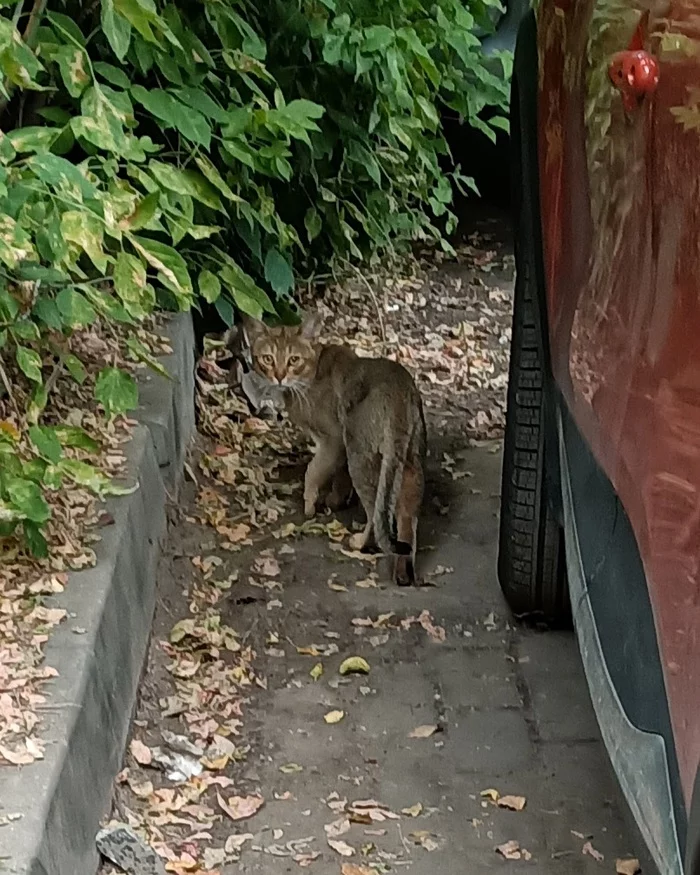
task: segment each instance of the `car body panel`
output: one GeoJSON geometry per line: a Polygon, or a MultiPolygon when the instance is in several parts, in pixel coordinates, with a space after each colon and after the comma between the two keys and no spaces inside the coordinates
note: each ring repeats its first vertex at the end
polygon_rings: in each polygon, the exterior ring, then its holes
{"type": "MultiPolygon", "coordinates": [[[[635,535],[651,599],[685,804],[689,806],[700,758],[700,348],[695,337],[700,321],[700,8],[692,2],[597,0],[541,0],[538,9],[539,75],[539,157],[541,212],[551,363],[554,378],[584,438],[619,496],[635,535]],[[634,45],[637,39],[659,62],[660,78],[656,91],[630,110],[610,81],[608,70],[613,55],[634,45]]],[[[625,660],[625,644],[636,631],[621,624],[619,658],[625,660]]]]}

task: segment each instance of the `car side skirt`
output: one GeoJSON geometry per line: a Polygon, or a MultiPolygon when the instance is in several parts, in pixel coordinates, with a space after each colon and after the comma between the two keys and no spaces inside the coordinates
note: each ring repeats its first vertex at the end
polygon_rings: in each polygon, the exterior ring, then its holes
{"type": "MultiPolygon", "coordinates": [[[[662,875],[683,875],[678,826],[675,814],[677,807],[669,766],[669,752],[664,738],[660,733],[640,729],[631,722],[623,706],[608,669],[592,603],[582,555],[576,518],[576,500],[573,492],[566,435],[568,411],[559,404],[558,427],[563,520],[565,535],[567,569],[573,617],[583,664],[594,708],[607,751],[632,814],[662,875]]],[[[675,752],[670,752],[670,760],[675,763],[675,752]]]]}

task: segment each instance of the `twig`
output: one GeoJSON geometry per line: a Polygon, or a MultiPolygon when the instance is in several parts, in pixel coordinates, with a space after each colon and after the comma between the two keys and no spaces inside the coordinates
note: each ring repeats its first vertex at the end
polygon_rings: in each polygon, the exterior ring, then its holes
{"type": "Polygon", "coordinates": [[[20,415],[18,407],[6,372],[2,358],[0,358],[0,379],[2,382],[6,391],[11,404],[18,416],[20,415]]]}
{"type": "Polygon", "coordinates": [[[400,823],[397,823],[397,826],[400,838],[404,848],[409,857],[411,855],[411,851],[410,847],[406,841],[400,823]]]}
{"type": "Polygon", "coordinates": [[[382,342],[386,345],[387,341],[385,327],[381,307],[374,291],[371,285],[359,268],[350,262],[347,262],[350,267],[354,270],[357,275],[364,284],[369,292],[376,309],[382,338],[382,342]]]}
{"type": "MultiPolygon", "coordinates": [[[[22,39],[30,49],[34,49],[34,40],[37,34],[38,28],[45,11],[47,0],[35,0],[30,12],[28,21],[22,39]]],[[[4,82],[6,96],[0,98],[0,115],[4,112],[8,105],[15,87],[10,83],[4,82]]],[[[23,4],[23,0],[19,1],[15,11],[15,15],[21,14],[21,9],[23,4]]]]}

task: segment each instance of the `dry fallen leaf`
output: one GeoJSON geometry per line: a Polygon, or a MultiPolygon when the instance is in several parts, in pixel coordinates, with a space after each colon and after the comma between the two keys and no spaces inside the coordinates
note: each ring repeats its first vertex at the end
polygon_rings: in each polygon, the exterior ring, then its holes
{"type": "Polygon", "coordinates": [[[249,818],[256,814],[264,804],[264,799],[256,795],[244,796],[246,797],[236,796],[232,797],[226,800],[217,792],[217,797],[219,804],[222,809],[232,820],[237,821],[249,818]]]}
{"type": "Polygon", "coordinates": [[[312,668],[309,674],[314,681],[316,681],[320,679],[324,672],[323,664],[319,662],[312,668]]]}
{"type": "Polygon", "coordinates": [[[324,826],[325,833],[329,839],[336,839],[345,834],[351,829],[351,825],[350,820],[346,817],[344,817],[324,826]]]}
{"type": "Polygon", "coordinates": [[[430,737],[439,731],[439,727],[433,724],[431,725],[422,725],[417,727],[409,733],[408,738],[425,739],[430,737]]]}
{"type": "Polygon", "coordinates": [[[294,763],[289,763],[280,767],[279,771],[285,774],[291,774],[298,773],[303,771],[303,767],[301,765],[294,763]]]}
{"type": "Polygon", "coordinates": [[[499,791],[493,788],[487,788],[489,789],[482,790],[480,794],[481,797],[487,798],[494,802],[498,802],[500,795],[499,791]]]}
{"type": "Polygon", "coordinates": [[[515,811],[522,811],[526,805],[526,798],[522,796],[509,795],[505,795],[500,797],[496,800],[499,807],[515,811]]]}
{"type": "Polygon", "coordinates": [[[324,721],[328,724],[336,724],[342,721],[345,715],[345,712],[341,710],[333,710],[324,715],[324,721]]]}
{"type": "Polygon", "coordinates": [[[616,861],[616,875],[637,875],[637,873],[641,873],[641,866],[639,860],[635,858],[618,858],[616,861]]]}
{"type": "Polygon", "coordinates": [[[376,871],[369,867],[347,863],[342,865],[341,871],[341,875],[376,875],[376,871]]]}
{"type": "Polygon", "coordinates": [[[133,739],[130,744],[130,752],[138,764],[143,766],[147,766],[151,764],[153,759],[153,755],[151,749],[147,747],[144,743],[137,739],[133,739]]]}
{"type": "Polygon", "coordinates": [[[427,633],[432,640],[438,643],[443,643],[446,639],[446,633],[444,628],[433,624],[431,614],[425,609],[418,618],[418,622],[427,633]]]}
{"type": "Polygon", "coordinates": [[[531,854],[525,849],[520,846],[519,842],[515,840],[511,840],[496,847],[496,851],[506,859],[511,860],[518,860],[523,859],[528,860],[531,858],[531,854]]]}
{"type": "Polygon", "coordinates": [[[421,803],[417,803],[410,807],[404,808],[401,813],[406,816],[415,818],[419,816],[423,811],[423,806],[421,803]]]}
{"type": "Polygon", "coordinates": [[[595,849],[590,841],[587,841],[582,848],[582,854],[590,856],[598,862],[604,862],[604,855],[595,849]]]}
{"type": "Polygon", "coordinates": [[[371,670],[368,662],[364,658],[357,656],[353,656],[344,660],[340,666],[339,673],[343,675],[354,673],[368,674],[371,670]]]}
{"type": "Polygon", "coordinates": [[[340,855],[344,857],[349,857],[355,854],[355,849],[342,840],[333,840],[329,838],[327,841],[329,846],[340,855]]]}
{"type": "Polygon", "coordinates": [[[227,855],[231,855],[239,853],[246,841],[253,840],[254,836],[248,833],[249,834],[231,835],[227,838],[224,848],[227,855]]]}

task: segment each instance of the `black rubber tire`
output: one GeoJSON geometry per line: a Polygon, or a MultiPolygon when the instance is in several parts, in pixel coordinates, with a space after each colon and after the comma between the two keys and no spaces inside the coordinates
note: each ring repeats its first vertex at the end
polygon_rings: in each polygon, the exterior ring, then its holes
{"type": "Polygon", "coordinates": [[[512,203],[514,212],[516,269],[509,376],[503,458],[498,569],[499,580],[506,599],[516,616],[535,616],[551,624],[569,624],[571,620],[563,535],[553,508],[560,504],[554,492],[557,487],[547,475],[547,462],[557,459],[558,447],[546,445],[546,434],[554,435],[545,426],[546,347],[538,314],[539,300],[535,223],[539,221],[537,201],[531,188],[537,185],[529,166],[533,160],[533,137],[523,143],[522,112],[532,112],[533,95],[521,91],[518,80],[514,78],[512,89],[511,127],[514,164],[512,203]]]}
{"type": "Polygon", "coordinates": [[[518,265],[514,305],[509,382],[503,459],[498,570],[501,587],[515,615],[538,615],[549,623],[568,623],[570,615],[564,557],[563,533],[552,509],[545,467],[546,457],[543,399],[542,345],[540,341],[527,258],[518,265]]]}

